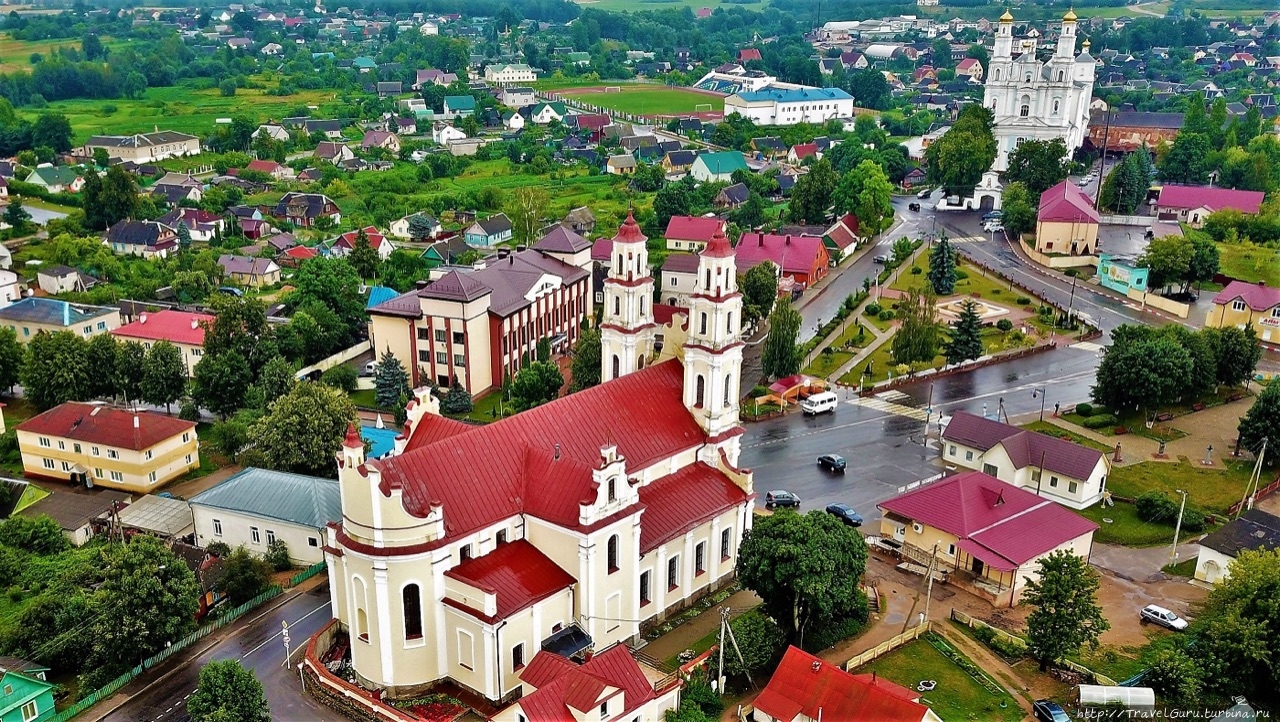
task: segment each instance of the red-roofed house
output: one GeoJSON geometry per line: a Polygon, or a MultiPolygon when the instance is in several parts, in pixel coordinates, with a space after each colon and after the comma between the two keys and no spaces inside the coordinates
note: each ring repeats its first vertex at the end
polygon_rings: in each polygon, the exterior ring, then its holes
{"type": "Polygon", "coordinates": [[[756,48],[744,48],[739,50],[737,61],[743,64],[753,60],[759,61],[763,59],[760,50],[756,48]]]}
{"type": "Polygon", "coordinates": [[[1209,214],[1222,210],[1230,209],[1253,215],[1258,213],[1265,196],[1264,192],[1239,190],[1217,187],[1165,185],[1161,189],[1156,205],[1158,215],[1161,220],[1176,220],[1197,228],[1201,227],[1209,214]]]}
{"type": "Polygon", "coordinates": [[[728,224],[726,220],[715,217],[671,216],[664,235],[666,239],[666,246],[668,250],[681,251],[692,253],[698,253],[704,248],[717,231],[727,233],[728,224]]]}
{"type": "Polygon", "coordinates": [[[1280,288],[1267,286],[1261,282],[1254,284],[1241,281],[1233,281],[1213,298],[1214,307],[1207,313],[1206,326],[1222,328],[1233,327],[1243,328],[1252,327],[1260,341],[1265,343],[1280,344],[1280,288]]]}
{"type": "Polygon", "coordinates": [[[1091,255],[1097,250],[1097,245],[1100,217],[1088,196],[1069,180],[1065,180],[1042,193],[1039,204],[1035,240],[1035,247],[1038,252],[1077,255],[1091,255]]]}
{"type": "MultiPolygon", "coordinates": [[[[639,675],[620,643],[635,643],[643,630],[732,582],[739,543],[751,524],[754,495],[751,471],[738,468],[742,297],[737,290],[733,251],[723,233],[713,237],[700,257],[699,276],[711,279],[692,299],[689,311],[655,307],[643,234],[630,216],[612,239],[602,326],[601,384],[479,427],[440,417],[438,399],[421,387],[406,410],[405,429],[389,456],[367,460],[361,434],[351,428],[338,458],[343,520],[330,526],[324,549],[334,592],[334,613],[350,631],[352,663],[360,683],[401,699],[446,678],[499,705],[519,697],[525,720],[598,719],[603,704],[610,720],[659,719],[642,706],[665,695],[668,682],[639,675]],[[611,648],[579,666],[566,661],[611,648]]],[[[537,303],[564,287],[542,288],[541,277],[565,265],[531,249],[495,261],[483,271],[449,273],[423,288],[374,307],[372,313],[429,356],[438,346],[459,354],[480,341],[462,322],[474,315],[487,325],[486,305],[540,309],[494,337],[525,344],[506,348],[521,366],[539,338],[577,328],[590,308],[580,294],[569,307],[537,303]],[[446,302],[467,308],[460,320],[434,317],[446,302]]],[[[373,346],[386,346],[375,324],[373,346]]],[[[443,372],[459,369],[446,356],[443,372]]]]}
{"type": "MultiPolygon", "coordinates": [[[[381,259],[386,260],[391,254],[394,249],[392,242],[373,226],[369,226],[362,229],[370,245],[378,254],[381,259]]],[[[333,243],[330,249],[331,255],[338,257],[346,257],[356,245],[360,231],[356,231],[349,231],[340,235],[333,243]]]]}
{"type": "Polygon", "coordinates": [[[289,248],[281,252],[277,257],[277,263],[282,267],[298,268],[305,261],[318,255],[318,253],[314,248],[302,245],[298,245],[289,248]]]}
{"type": "Polygon", "coordinates": [[[1102,499],[1110,469],[1107,455],[1097,450],[1057,437],[1023,429],[963,411],[953,413],[943,435],[945,445],[944,459],[947,463],[985,473],[1075,509],[1087,508],[1102,499]]]}
{"type": "Polygon", "coordinates": [[[205,327],[215,319],[212,315],[167,309],[154,312],[144,312],[139,315],[138,320],[111,331],[112,335],[123,340],[135,340],[141,342],[148,351],[154,343],[162,340],[170,342],[180,350],[189,376],[191,375],[195,366],[202,359],[205,327]]]}
{"type": "Polygon", "coordinates": [[[849,213],[837,220],[833,226],[826,231],[823,237],[823,241],[831,258],[837,263],[848,257],[857,247],[861,239],[859,235],[859,221],[853,213],[849,213]]]}
{"type": "Polygon", "coordinates": [[[983,80],[984,68],[979,60],[972,58],[965,58],[958,63],[955,70],[956,76],[967,76],[974,80],[979,82],[983,80]]]}
{"type": "Polygon", "coordinates": [[[807,158],[812,158],[815,160],[821,160],[822,154],[818,148],[817,143],[806,143],[796,144],[789,149],[787,156],[787,161],[792,164],[797,165],[801,163],[807,158]]]}
{"type": "Polygon", "coordinates": [[[824,719],[845,722],[941,722],[940,718],[927,707],[919,702],[920,696],[908,689],[870,675],[853,675],[796,647],[789,647],[767,686],[754,701],[754,717],[759,722],[817,722],[824,719]]]}
{"type": "Polygon", "coordinates": [[[795,283],[808,287],[826,275],[830,264],[830,257],[822,237],[798,235],[781,235],[757,233],[743,233],[735,247],[739,271],[744,272],[764,261],[770,261],[780,269],[781,275],[793,279],[795,283]]]}
{"type": "Polygon", "coordinates": [[[660,720],[666,711],[678,707],[680,684],[678,678],[637,662],[624,645],[615,645],[580,665],[548,652],[540,651],[519,675],[525,686],[524,696],[493,718],[502,722],[564,722],[577,719],[660,720]]]}
{"type": "Polygon", "coordinates": [[[138,493],[148,493],[199,466],[198,445],[195,423],[158,413],[136,412],[95,403],[67,402],[23,422],[16,427],[25,476],[49,478],[84,485],[88,483],[138,493]]]}
{"type": "Polygon", "coordinates": [[[880,535],[900,545],[904,558],[927,565],[936,548],[936,555],[951,580],[998,605],[1016,605],[1029,579],[1039,579],[1038,560],[1054,551],[1065,550],[1088,559],[1097,524],[1049,500],[981,472],[967,471],[928,484],[878,504],[883,513],[880,535]]]}
{"type": "Polygon", "coordinates": [[[253,160],[246,166],[246,170],[261,172],[266,174],[278,180],[286,180],[295,178],[297,173],[291,168],[270,160],[253,160]]]}

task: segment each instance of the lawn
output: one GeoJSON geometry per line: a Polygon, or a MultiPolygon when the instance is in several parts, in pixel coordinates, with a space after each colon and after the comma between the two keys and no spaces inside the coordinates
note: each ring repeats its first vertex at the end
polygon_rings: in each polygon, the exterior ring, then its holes
{"type": "MultiPolygon", "coordinates": [[[[80,39],[70,38],[33,41],[15,40],[7,33],[1,33],[0,38],[0,72],[9,73],[16,71],[27,71],[31,69],[30,58],[32,54],[38,53],[48,57],[55,48],[79,49],[81,45],[80,39]]],[[[104,45],[109,46],[113,44],[104,40],[104,45]]]]}
{"type": "Polygon", "coordinates": [[[943,720],[996,720],[1014,722],[1023,719],[1023,712],[1014,700],[1006,694],[994,695],[923,638],[909,643],[855,670],[856,674],[873,673],[914,690],[921,681],[932,680],[937,683],[935,690],[923,694],[921,702],[928,705],[943,720]]]}
{"type": "Polygon", "coordinates": [[[1265,281],[1268,286],[1280,286],[1280,249],[1273,249],[1247,244],[1233,244],[1219,243],[1220,269],[1223,274],[1238,279],[1250,282],[1265,281]]]}
{"type": "Polygon", "coordinates": [[[1167,524],[1147,522],[1139,518],[1133,504],[1118,501],[1113,507],[1104,507],[1099,503],[1077,513],[1099,524],[1100,529],[1094,533],[1093,541],[1100,543],[1139,547],[1147,547],[1171,544],[1175,528],[1167,524]]]}
{"type": "MultiPolygon", "coordinates": [[[[712,110],[718,111],[723,109],[723,98],[682,88],[648,85],[621,85],[621,92],[606,92],[565,90],[561,94],[566,97],[619,112],[640,115],[671,115],[712,110]]],[[[599,85],[607,86],[611,81],[600,81],[599,85]]]]}
{"type": "MultiPolygon", "coordinates": [[[[977,297],[990,299],[997,303],[1013,305],[1018,297],[1024,295],[1018,290],[1011,291],[1007,283],[996,277],[985,275],[984,271],[967,263],[961,263],[959,268],[968,277],[957,280],[954,295],[976,295],[977,297]]],[[[902,291],[924,288],[927,281],[927,273],[929,266],[929,250],[918,255],[912,266],[922,268],[920,274],[913,274],[908,267],[900,275],[890,287],[902,291]]]]}
{"type": "Polygon", "coordinates": [[[855,356],[852,352],[834,351],[830,354],[820,353],[810,365],[803,369],[802,373],[824,379],[855,356]]]}
{"type": "Polygon", "coordinates": [[[1114,493],[1122,497],[1134,498],[1145,492],[1154,490],[1165,491],[1176,500],[1180,498],[1174,490],[1181,489],[1188,491],[1188,503],[1212,512],[1223,513],[1229,506],[1242,498],[1252,468],[1250,464],[1242,461],[1226,466],[1202,467],[1198,460],[1192,461],[1180,456],[1180,463],[1158,462],[1152,461],[1113,468],[1106,487],[1114,493]]]}

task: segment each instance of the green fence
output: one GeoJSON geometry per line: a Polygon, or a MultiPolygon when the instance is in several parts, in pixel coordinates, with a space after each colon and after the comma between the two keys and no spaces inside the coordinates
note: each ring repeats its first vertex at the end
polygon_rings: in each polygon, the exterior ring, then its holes
{"type": "MultiPolygon", "coordinates": [[[[283,593],[284,587],[273,585],[252,599],[235,607],[218,610],[216,617],[190,634],[159,652],[103,687],[78,700],[75,704],[54,716],[49,722],[66,722],[103,700],[108,698],[145,671],[151,669],[171,656],[184,650],[205,636],[235,621],[248,612],[283,593]]],[[[327,564],[320,562],[296,574],[289,580],[288,587],[293,587],[325,570],[327,564]]]]}

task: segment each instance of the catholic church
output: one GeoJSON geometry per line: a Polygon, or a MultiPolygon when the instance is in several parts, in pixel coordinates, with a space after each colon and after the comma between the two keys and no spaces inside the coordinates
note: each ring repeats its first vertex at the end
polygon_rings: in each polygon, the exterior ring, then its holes
{"type": "Polygon", "coordinates": [[[698,261],[699,280],[678,335],[654,320],[653,290],[644,236],[630,213],[614,237],[604,293],[601,384],[491,424],[477,427],[440,416],[436,399],[425,389],[416,391],[395,456],[369,460],[353,429],[338,456],[343,521],[329,527],[325,552],[331,581],[333,614],[349,632],[352,663],[360,684],[395,699],[415,695],[446,679],[506,710],[498,719],[534,720],[536,709],[562,710],[555,687],[581,689],[568,677],[586,675],[596,713],[618,719],[658,719],[670,700],[639,678],[623,645],[639,642],[641,625],[660,619],[731,581],[743,532],[750,528],[754,503],[752,473],[739,467],[742,299],[737,287],[734,251],[722,232],[709,241],[698,261]]]}
{"type": "Polygon", "coordinates": [[[1063,17],[1055,51],[1052,56],[1043,62],[1036,57],[1036,41],[1032,39],[1016,40],[1013,36],[1013,16],[1006,10],[999,20],[984,92],[984,105],[994,112],[994,133],[997,146],[997,155],[992,170],[1007,171],[1009,154],[1023,141],[1064,138],[1069,156],[1081,147],[1088,132],[1089,111],[1096,68],[1086,39],[1079,55],[1075,54],[1078,18],[1072,9],[1063,17]]]}

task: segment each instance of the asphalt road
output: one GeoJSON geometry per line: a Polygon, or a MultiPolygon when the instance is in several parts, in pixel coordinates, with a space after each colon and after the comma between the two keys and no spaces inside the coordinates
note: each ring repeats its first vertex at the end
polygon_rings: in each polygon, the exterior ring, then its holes
{"type": "Polygon", "coordinates": [[[285,651],[281,635],[281,623],[288,621],[292,647],[302,644],[331,618],[328,584],[322,584],[306,592],[298,594],[285,603],[266,612],[253,613],[226,638],[175,669],[166,677],[140,692],[103,719],[109,722],[183,722],[190,719],[185,707],[186,701],[196,688],[200,669],[206,662],[236,658],[247,668],[253,670],[265,689],[273,720],[305,722],[341,722],[344,717],[316,702],[302,692],[296,667],[288,669],[282,667],[285,651]]]}

